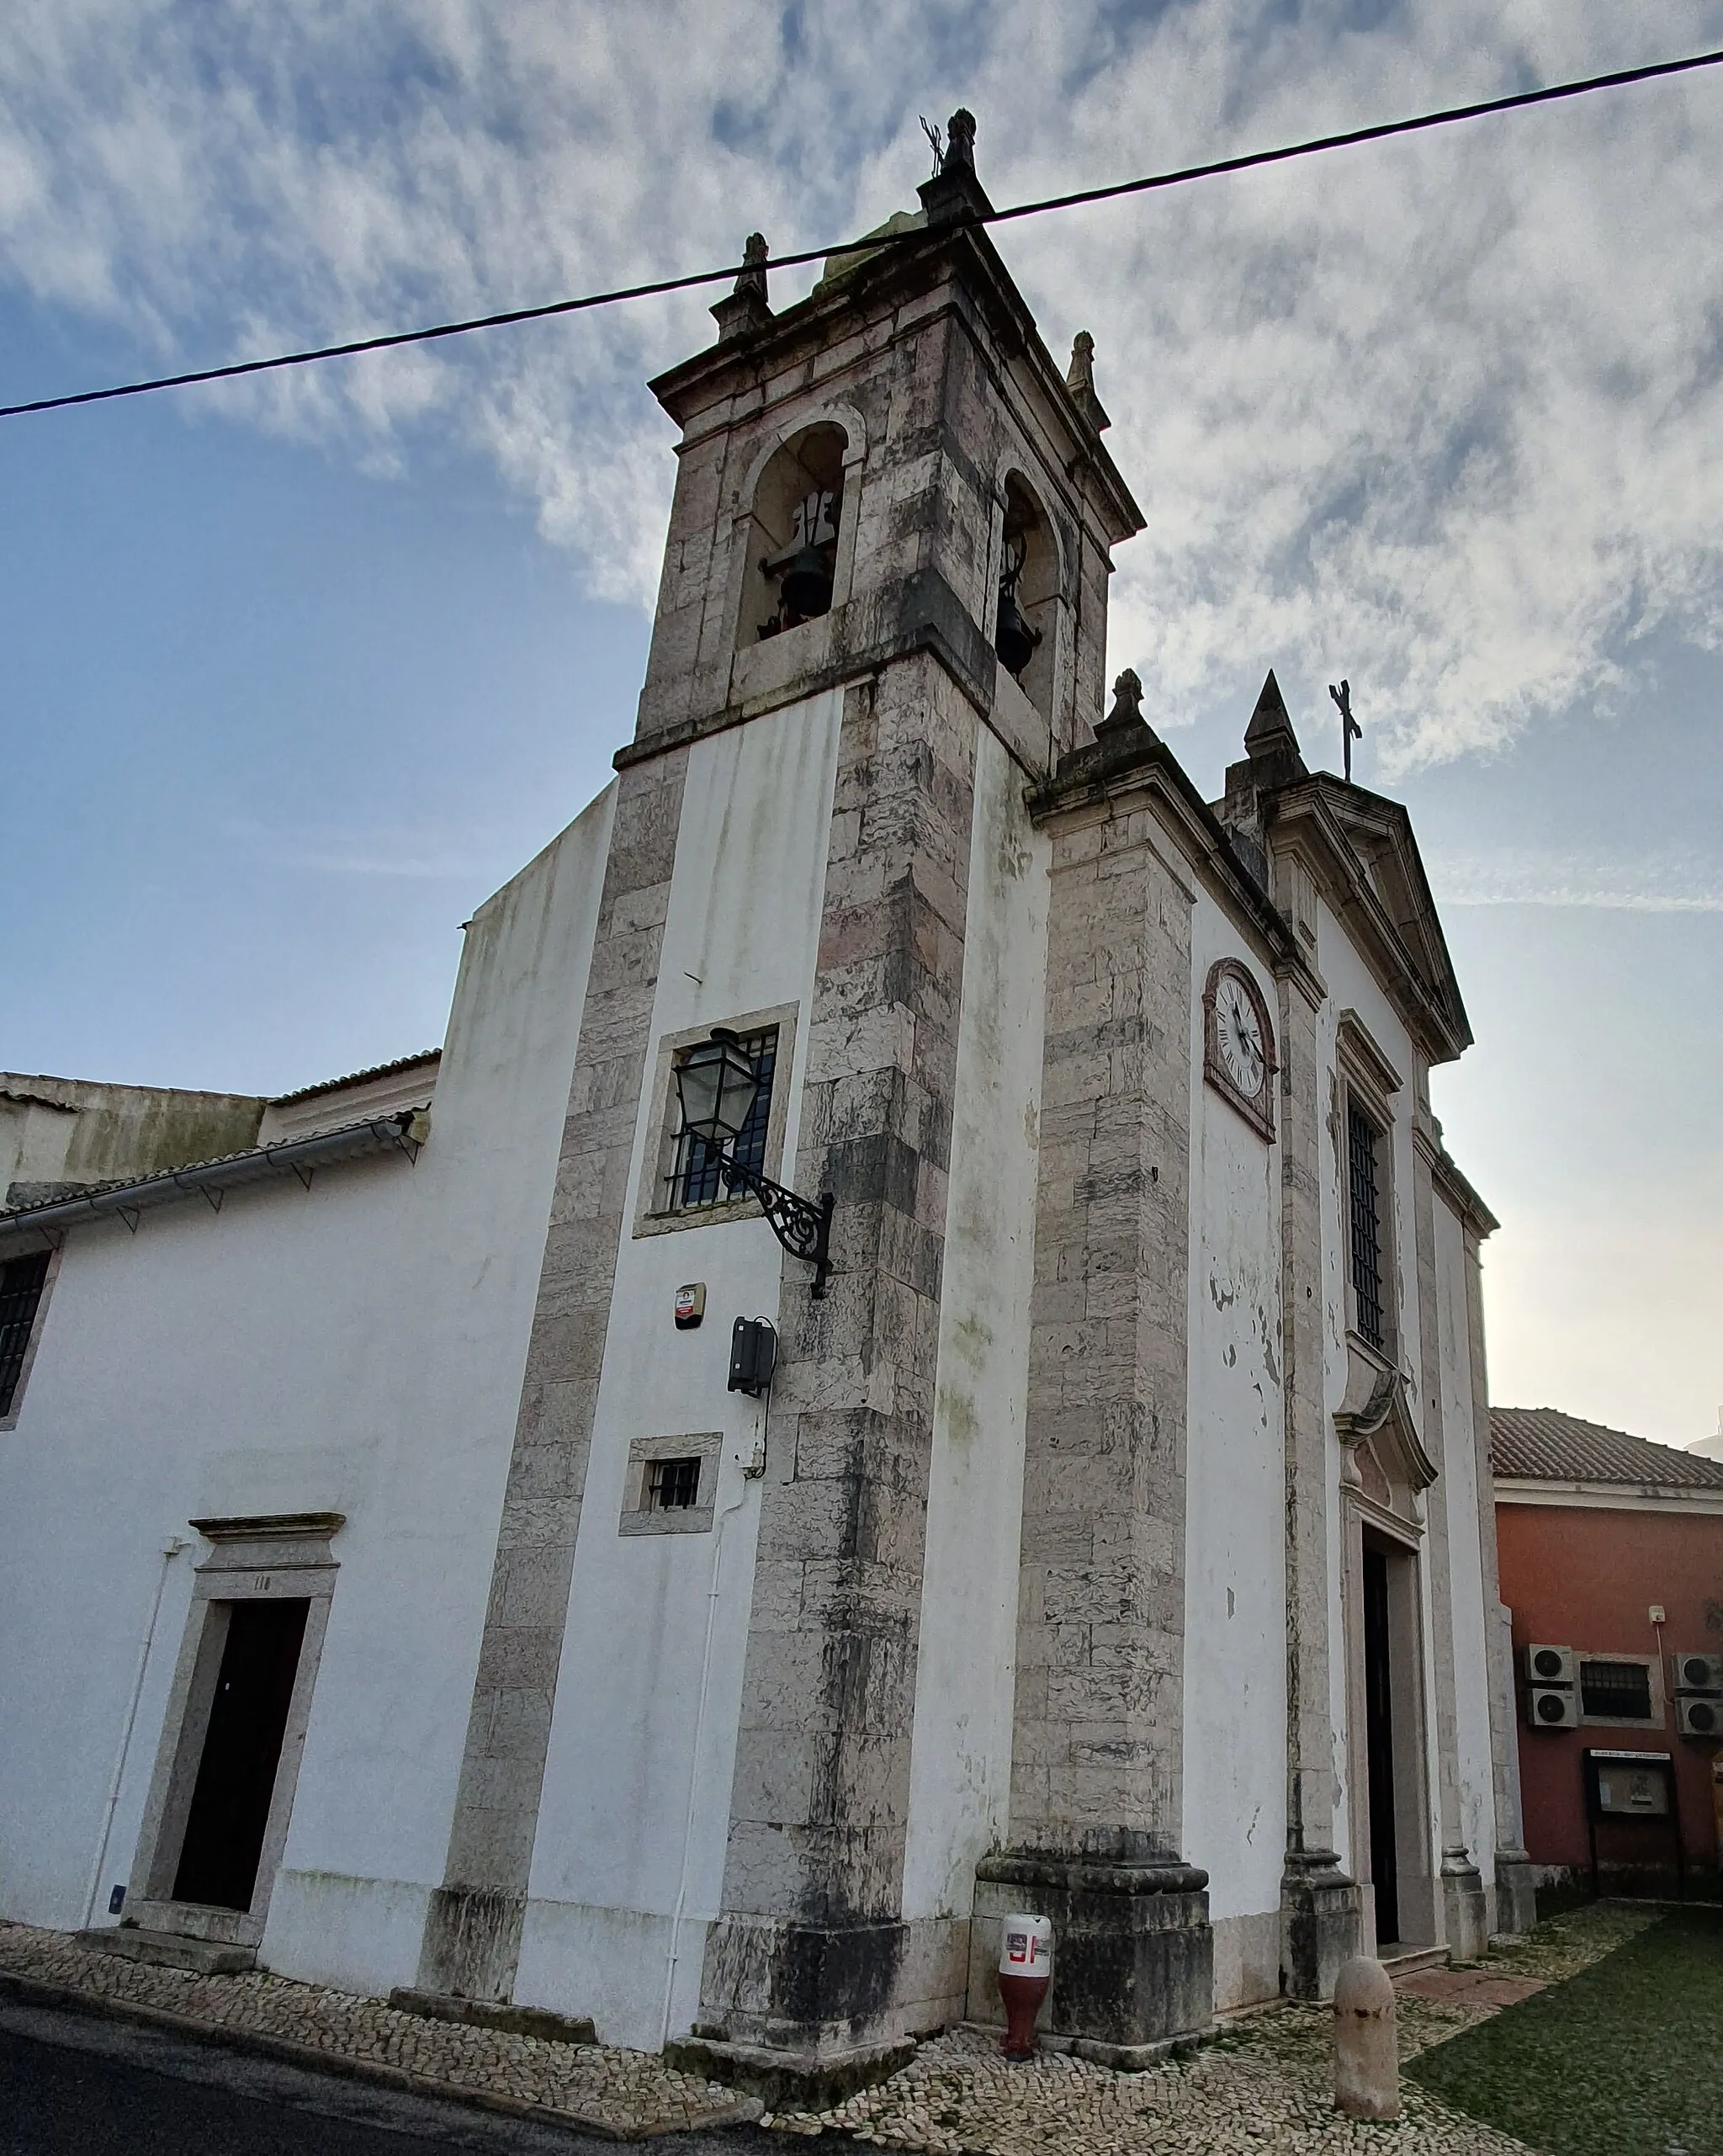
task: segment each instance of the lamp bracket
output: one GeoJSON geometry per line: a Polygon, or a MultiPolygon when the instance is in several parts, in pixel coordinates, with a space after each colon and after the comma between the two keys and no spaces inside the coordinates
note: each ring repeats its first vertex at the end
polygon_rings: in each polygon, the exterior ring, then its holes
{"type": "Polygon", "coordinates": [[[741,1189],[755,1197],[781,1246],[789,1254],[813,1264],[816,1269],[811,1293],[814,1299],[823,1298],[830,1271],[830,1228],[835,1204],[834,1193],[825,1192],[816,1203],[723,1153],[717,1160],[718,1171],[729,1190],[741,1189]]]}

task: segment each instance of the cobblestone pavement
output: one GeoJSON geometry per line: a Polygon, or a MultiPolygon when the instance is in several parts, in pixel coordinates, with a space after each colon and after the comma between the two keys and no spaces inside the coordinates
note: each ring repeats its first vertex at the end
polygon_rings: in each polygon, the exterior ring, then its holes
{"type": "MultiPolygon", "coordinates": [[[[1003,2062],[996,2036],[962,2028],[922,2045],[912,2063],[888,2081],[820,2114],[766,2114],[759,2122],[788,2138],[830,2133],[936,2156],[1312,2156],[1381,2144],[1401,2156],[1524,2156],[1527,2145],[1453,2110],[1409,2078],[1403,2084],[1405,2118],[1392,2127],[1346,2121],[1332,2110],[1331,2016],[1328,2010],[1284,2004],[1239,2021],[1190,2058],[1130,2075],[1051,2052],[1016,2068],[1003,2062]]],[[[612,2134],[636,2137],[759,2117],[760,2107],[729,2090],[669,2070],[656,2056],[603,2045],[576,2046],[421,2019],[380,2003],[262,1973],[208,1978],[135,1963],[77,1947],[66,1935],[0,1923],[0,1968],[75,1991],[304,2046],[331,2058],[387,2066],[416,2076],[422,2085],[490,2095],[612,2134]]],[[[1550,1920],[1526,1939],[1498,1941],[1486,1962],[1436,1983],[1407,1978],[1400,1988],[1398,2023],[1402,2060],[1479,2023],[1518,1997],[1577,1974],[1658,1920],[1657,1906],[1604,1903],[1550,1920]]]]}
{"type": "Polygon", "coordinates": [[[672,2071],[655,2055],[602,2045],[575,2045],[426,2019],[376,2001],[257,1972],[209,1978],[125,1960],[80,1947],[67,1935],[0,1922],[0,1970],[90,1997],[153,2009],[185,2020],[299,2045],[336,2060],[395,2068],[422,2086],[498,2098],[612,2135],[640,2136],[725,2125],[759,2116],[760,2105],[727,2088],[672,2071]]]}
{"type": "MultiPolygon", "coordinates": [[[[1043,2156],[1057,2147],[1063,2156],[1312,2156],[1378,2145],[1401,2156],[1525,2156],[1526,2145],[1446,2106],[1409,2079],[1403,2082],[1404,2119],[1386,2127],[1342,2120],[1332,2108],[1332,2017],[1328,2010],[1285,2004],[1241,2021],[1192,2058],[1138,2074],[1120,2074],[1068,2057],[1043,2053],[1027,2066],[1007,2066],[994,2037],[962,2029],[921,2047],[914,2063],[889,2081],[820,2115],[767,2114],[761,2125],[801,2135],[836,2131],[889,2148],[925,2150],[941,2156],[1043,2156]]],[[[1492,2016],[1510,2001],[1489,1994],[1511,1989],[1521,1996],[1579,1973],[1658,1920],[1659,1908],[1606,1903],[1550,1921],[1524,1940],[1503,1940],[1484,1963],[1451,1974],[1474,1980],[1445,1999],[1399,1989],[1397,2022],[1402,2061],[1492,2016]]]]}

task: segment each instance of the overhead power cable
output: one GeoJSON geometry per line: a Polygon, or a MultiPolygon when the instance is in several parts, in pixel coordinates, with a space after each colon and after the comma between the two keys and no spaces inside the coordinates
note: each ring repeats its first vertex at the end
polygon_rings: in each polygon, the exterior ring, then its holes
{"type": "MultiPolygon", "coordinates": [[[[363,338],[298,352],[0,406],[1,419],[280,370],[335,358],[442,340],[480,331],[580,312],[732,280],[745,269],[790,268],[841,256],[925,241],[925,227],[770,257],[762,263],[739,263],[435,326],[363,338]]],[[[1615,72],[1110,184],[1055,195],[985,213],[963,212],[952,220],[953,226],[1000,224],[1300,159],[1307,157],[1723,65],[1723,49],[1615,72]]]]}

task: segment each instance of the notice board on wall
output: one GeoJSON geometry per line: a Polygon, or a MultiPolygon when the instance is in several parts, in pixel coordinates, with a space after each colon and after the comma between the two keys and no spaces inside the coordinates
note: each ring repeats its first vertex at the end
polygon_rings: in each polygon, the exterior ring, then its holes
{"type": "Polygon", "coordinates": [[[1673,1813],[1673,1760],[1669,1753],[1594,1750],[1585,1752],[1589,1808],[1595,1818],[1641,1817],[1663,1819],[1673,1813]]]}

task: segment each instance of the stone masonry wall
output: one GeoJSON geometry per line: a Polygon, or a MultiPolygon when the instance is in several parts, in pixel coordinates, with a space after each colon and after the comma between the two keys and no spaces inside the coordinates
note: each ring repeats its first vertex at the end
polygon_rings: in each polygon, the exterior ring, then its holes
{"type": "Polygon", "coordinates": [[[1010,1838],[1014,1847],[1131,1861],[1169,1856],[1180,1840],[1188,1292],[1191,896],[1142,794],[1126,793],[1054,824],[1014,1748],[1010,1838]]]}
{"type": "Polygon", "coordinates": [[[821,2046],[886,2026],[907,1983],[899,1917],[952,1099],[955,1080],[977,720],[973,709],[936,663],[923,655],[846,693],[795,1184],[835,1192],[834,1277],[824,1302],[810,1301],[800,1272],[787,1284],[739,1739],[722,1916],[708,1947],[702,2015],[740,2037],[821,2046]]]}

